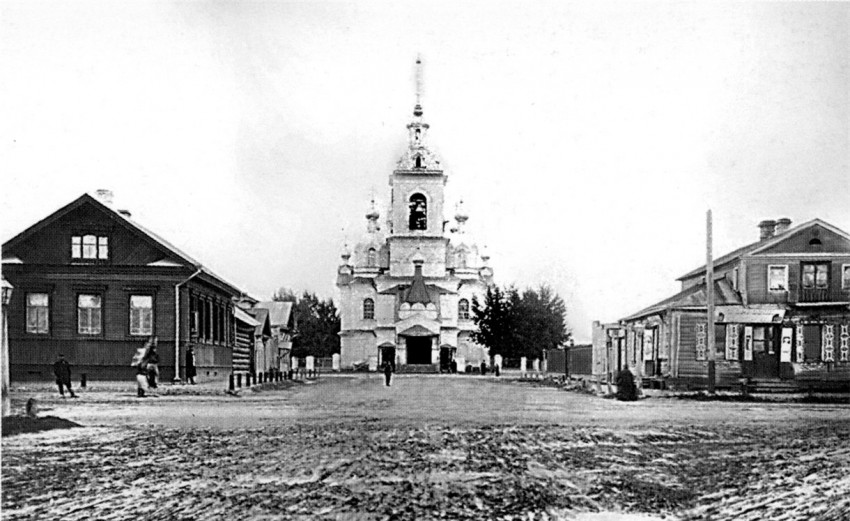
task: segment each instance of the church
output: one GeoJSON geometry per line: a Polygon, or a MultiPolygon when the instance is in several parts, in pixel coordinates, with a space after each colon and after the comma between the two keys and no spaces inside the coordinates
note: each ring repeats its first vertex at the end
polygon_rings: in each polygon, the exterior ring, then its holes
{"type": "Polygon", "coordinates": [[[366,365],[373,370],[387,361],[401,371],[416,372],[448,371],[454,361],[459,371],[488,359],[487,349],[473,341],[472,301],[475,296],[482,302],[493,275],[488,256],[469,239],[465,229],[467,219],[462,202],[457,204],[452,226],[446,230],[452,219],[446,219],[444,191],[447,177],[435,152],[429,147],[427,136],[429,125],[424,122],[418,87],[412,122],[407,125],[408,145],[390,177],[390,202],[384,230],[374,203],[366,216],[366,231],[351,252],[346,245],[337,274],[337,285],[340,291],[341,345],[340,362],[343,369],[366,365]]]}

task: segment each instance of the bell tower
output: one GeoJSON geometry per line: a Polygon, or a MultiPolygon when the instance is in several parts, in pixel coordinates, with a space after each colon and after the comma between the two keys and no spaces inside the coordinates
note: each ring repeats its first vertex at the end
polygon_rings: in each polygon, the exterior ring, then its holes
{"type": "Polygon", "coordinates": [[[447,180],[437,155],[429,146],[427,136],[429,125],[424,122],[421,102],[422,88],[422,60],[416,59],[416,103],[414,107],[412,121],[407,125],[408,135],[408,145],[389,180],[391,188],[390,253],[390,270],[392,276],[412,276],[414,272],[412,257],[418,249],[426,259],[422,267],[423,276],[440,277],[445,275],[445,256],[447,240],[444,233],[444,188],[447,180]]]}

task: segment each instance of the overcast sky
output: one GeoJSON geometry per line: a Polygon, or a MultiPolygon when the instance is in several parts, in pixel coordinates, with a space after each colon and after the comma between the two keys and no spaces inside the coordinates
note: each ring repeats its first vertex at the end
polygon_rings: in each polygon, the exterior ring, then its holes
{"type": "Polygon", "coordinates": [[[566,300],[576,339],[589,340],[591,320],[616,320],[678,290],[674,279],[704,262],[706,209],[714,210],[716,252],[720,254],[757,239],[760,219],[790,217],[796,224],[818,217],[850,231],[850,3],[683,3],[447,2],[5,2],[0,3],[0,156],[2,163],[2,241],[7,239],[84,193],[107,187],[141,224],[153,229],[256,298],[267,299],[280,285],[331,296],[343,241],[355,242],[365,230],[369,196],[374,192],[384,220],[389,193],[388,178],[404,147],[415,96],[414,59],[420,53],[424,63],[423,105],[432,143],[447,169],[449,209],[462,196],[470,217],[467,229],[490,250],[497,283],[524,286],[548,283],[566,300]]]}

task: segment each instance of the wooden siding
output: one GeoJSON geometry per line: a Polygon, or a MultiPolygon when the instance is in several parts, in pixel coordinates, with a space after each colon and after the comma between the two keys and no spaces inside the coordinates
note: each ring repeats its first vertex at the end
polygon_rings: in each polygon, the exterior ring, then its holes
{"type": "Polygon", "coordinates": [[[251,356],[252,352],[254,331],[254,327],[245,325],[237,321],[235,324],[235,341],[233,347],[233,369],[234,373],[246,373],[252,370],[251,356]]]}
{"type": "Polygon", "coordinates": [[[150,239],[131,229],[117,217],[90,204],[84,204],[60,218],[46,227],[34,233],[8,251],[4,250],[4,256],[14,256],[20,258],[25,264],[68,265],[73,262],[92,265],[133,266],[143,266],[155,261],[168,257],[167,252],[157,247],[150,239]],[[71,236],[90,232],[96,235],[105,235],[109,237],[109,259],[105,261],[93,261],[71,258],[71,236]]]}
{"type": "Polygon", "coordinates": [[[767,257],[757,256],[746,259],[746,277],[748,304],[775,303],[783,304],[788,303],[796,303],[800,301],[801,278],[801,263],[808,262],[830,262],[829,287],[827,301],[838,302],[845,302],[850,301],[850,289],[846,290],[841,288],[842,276],[841,270],[843,264],[850,264],[850,256],[811,257],[789,256],[777,256],[767,257]],[[789,292],[774,292],[768,291],[767,271],[770,265],[783,265],[788,266],[788,274],[789,292]]]}
{"type": "MultiPolygon", "coordinates": [[[[701,323],[706,323],[705,313],[676,312],[678,316],[678,330],[676,334],[678,341],[677,379],[684,382],[687,387],[707,387],[708,381],[708,360],[696,360],[696,324],[701,323]]],[[[741,362],[725,360],[723,354],[717,351],[715,367],[718,387],[734,387],[742,376],[741,362]]],[[[725,344],[725,340],[717,339],[717,345],[725,344]]]]}
{"type": "Polygon", "coordinates": [[[801,230],[761,253],[771,254],[776,253],[800,253],[825,252],[832,252],[842,254],[850,254],[850,241],[820,225],[816,224],[801,230]],[[808,243],[815,238],[821,241],[822,245],[814,247],[808,243]]]}

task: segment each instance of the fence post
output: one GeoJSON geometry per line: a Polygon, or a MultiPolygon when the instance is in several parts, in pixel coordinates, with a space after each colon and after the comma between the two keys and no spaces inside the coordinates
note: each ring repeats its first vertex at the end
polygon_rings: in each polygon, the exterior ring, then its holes
{"type": "Polygon", "coordinates": [[[235,390],[234,379],[234,374],[232,373],[230,373],[229,378],[229,391],[233,391],[235,390]]]}
{"type": "Polygon", "coordinates": [[[87,375],[86,373],[82,373],[81,376],[80,388],[86,388],[87,384],[87,375]]]}
{"type": "Polygon", "coordinates": [[[237,374],[236,377],[236,386],[239,388],[243,387],[242,386],[242,376],[241,374],[237,374]]]}

